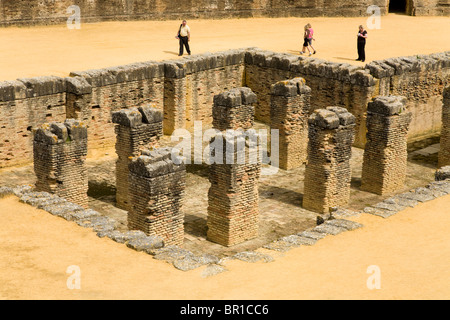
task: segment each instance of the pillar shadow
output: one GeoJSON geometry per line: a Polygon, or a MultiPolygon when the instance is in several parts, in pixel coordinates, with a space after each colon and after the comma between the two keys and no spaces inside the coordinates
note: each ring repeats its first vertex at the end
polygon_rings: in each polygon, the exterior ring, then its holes
{"type": "Polygon", "coordinates": [[[303,194],[285,188],[273,186],[267,186],[259,190],[259,194],[261,198],[271,199],[282,202],[288,204],[297,206],[302,205],[303,201],[303,194]]]}
{"type": "Polygon", "coordinates": [[[343,57],[334,57],[332,58],[341,60],[350,61],[356,61],[356,59],[347,58],[343,57]]]}

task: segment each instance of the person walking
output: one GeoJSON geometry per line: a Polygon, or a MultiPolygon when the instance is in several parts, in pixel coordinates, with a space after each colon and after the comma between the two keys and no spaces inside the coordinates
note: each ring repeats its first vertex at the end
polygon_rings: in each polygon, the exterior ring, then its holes
{"type": "Polygon", "coordinates": [[[306,49],[308,49],[309,55],[316,54],[316,50],[315,49],[312,45],[312,41],[315,40],[313,36],[314,35],[314,31],[311,25],[311,24],[308,23],[304,28],[304,42],[302,51],[299,53],[302,54],[306,53],[306,49]],[[312,53],[310,49],[309,48],[310,46],[313,51],[312,53]]]}
{"type": "Polygon", "coordinates": [[[181,25],[180,26],[176,39],[179,39],[179,56],[183,56],[184,47],[185,47],[188,54],[191,55],[191,52],[189,44],[190,38],[190,28],[187,24],[187,20],[183,20],[181,25]]]}
{"type": "Polygon", "coordinates": [[[355,60],[365,62],[366,57],[365,52],[366,41],[367,37],[368,37],[367,32],[362,25],[360,25],[357,37],[357,41],[358,59],[355,60]]]}

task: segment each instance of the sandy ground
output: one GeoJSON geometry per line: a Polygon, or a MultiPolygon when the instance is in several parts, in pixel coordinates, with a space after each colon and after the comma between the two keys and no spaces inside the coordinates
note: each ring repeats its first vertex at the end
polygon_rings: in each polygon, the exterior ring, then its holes
{"type": "MultiPolygon", "coordinates": [[[[81,30],[69,30],[66,26],[14,27],[0,29],[0,60],[2,64],[0,71],[0,80],[12,80],[17,78],[50,75],[67,76],[69,72],[113,66],[142,61],[172,59],[178,58],[178,42],[174,38],[179,26],[180,21],[143,21],[141,22],[114,22],[83,24],[81,30]]],[[[254,46],[269,50],[298,54],[303,42],[303,26],[309,22],[314,26],[316,42],[314,44],[318,53],[314,57],[335,61],[358,64],[356,50],[356,35],[360,24],[366,25],[367,18],[289,18],[269,19],[265,18],[224,20],[188,20],[192,33],[191,46],[193,54],[254,46]]],[[[450,50],[450,34],[447,29],[450,24],[450,17],[414,17],[403,15],[390,14],[381,18],[381,30],[368,30],[367,61],[405,55],[426,54],[450,50]]]]}
{"type": "Polygon", "coordinates": [[[0,297],[4,299],[450,299],[450,262],[449,205],[450,195],[404,211],[386,220],[375,216],[363,215],[352,219],[364,224],[364,228],[325,238],[312,247],[301,247],[284,254],[277,254],[274,262],[250,264],[238,261],[231,261],[226,264],[229,271],[209,278],[202,278],[203,268],[184,273],[143,253],[138,253],[108,239],[98,239],[94,232],[18,202],[17,198],[11,197],[0,200],[0,297]],[[79,266],[81,271],[81,290],[69,290],[66,283],[69,276],[66,271],[70,265],[79,266]],[[377,265],[381,272],[381,289],[369,290],[367,286],[368,266],[377,265]]]}

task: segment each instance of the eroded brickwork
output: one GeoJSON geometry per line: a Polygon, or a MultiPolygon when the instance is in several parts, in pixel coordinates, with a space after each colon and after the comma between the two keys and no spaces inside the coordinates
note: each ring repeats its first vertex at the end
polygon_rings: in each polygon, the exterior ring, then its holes
{"type": "Polygon", "coordinates": [[[161,148],[150,151],[142,151],[142,155],[133,159],[129,166],[129,189],[131,205],[128,215],[128,226],[130,230],[140,230],[144,232],[148,235],[156,235],[163,238],[165,245],[182,245],[184,237],[184,215],[181,210],[182,200],[185,188],[186,169],[183,163],[178,164],[178,160],[172,161],[171,149],[167,148],[161,148]]]}
{"type": "Polygon", "coordinates": [[[86,208],[88,207],[88,182],[87,169],[85,163],[87,152],[87,127],[84,123],[71,119],[61,123],[54,122],[45,124],[36,129],[34,135],[34,168],[37,179],[35,188],[39,191],[43,191],[55,194],[70,201],[86,208]]]}
{"type": "Polygon", "coordinates": [[[162,125],[163,117],[162,112],[150,106],[126,109],[113,113],[112,117],[113,123],[117,124],[115,128],[116,134],[116,152],[118,156],[116,164],[116,203],[118,207],[126,210],[130,210],[128,175],[129,177],[129,166],[132,157],[139,156],[142,150],[157,147],[159,139],[162,135],[162,125]]]}
{"type": "Polygon", "coordinates": [[[309,131],[308,158],[305,173],[303,205],[305,209],[317,212],[323,214],[329,214],[330,208],[345,205],[349,202],[351,177],[350,159],[352,154],[352,145],[354,141],[354,137],[355,117],[344,108],[336,107],[329,107],[326,109],[318,109],[309,117],[309,131]]]}
{"type": "Polygon", "coordinates": [[[443,95],[443,99],[442,122],[442,126],[440,143],[439,162],[439,167],[450,166],[450,86],[445,88],[443,95]]]}
{"type": "Polygon", "coordinates": [[[296,78],[291,80],[278,82],[272,86],[271,103],[271,129],[279,130],[279,166],[281,169],[288,170],[301,166],[306,162],[307,156],[308,132],[308,120],[310,109],[311,88],[307,87],[303,78],[296,78]]]}
{"type": "Polygon", "coordinates": [[[412,118],[411,113],[406,111],[406,98],[395,96],[389,96],[385,97],[378,97],[368,105],[367,120],[367,142],[365,147],[362,171],[362,182],[361,189],[370,192],[382,195],[395,192],[403,188],[406,179],[407,159],[407,139],[408,131],[412,118]]]}
{"type": "MultiPolygon", "coordinates": [[[[209,240],[225,246],[232,246],[257,237],[258,233],[259,200],[258,185],[261,169],[261,164],[258,152],[258,136],[253,132],[231,132],[221,131],[211,142],[211,153],[215,160],[210,166],[210,173],[209,178],[211,185],[208,195],[208,218],[207,222],[208,228],[207,236],[209,240]]],[[[213,123],[221,130],[232,129],[250,129],[253,123],[252,106],[256,101],[256,96],[249,88],[237,88],[214,97],[213,123]]]]}

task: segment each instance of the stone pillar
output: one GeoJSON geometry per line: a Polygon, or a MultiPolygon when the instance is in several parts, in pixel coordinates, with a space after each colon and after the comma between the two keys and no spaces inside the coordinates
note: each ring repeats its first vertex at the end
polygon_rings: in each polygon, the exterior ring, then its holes
{"type": "Polygon", "coordinates": [[[171,135],[177,128],[185,128],[186,120],[186,104],[187,86],[185,70],[183,67],[175,63],[167,63],[163,66],[165,67],[164,90],[164,134],[171,135]]]}
{"type": "Polygon", "coordinates": [[[125,109],[112,113],[112,121],[116,124],[115,131],[117,136],[116,143],[116,152],[118,156],[116,164],[116,198],[117,206],[125,210],[130,210],[129,204],[128,193],[129,188],[128,183],[129,163],[131,162],[131,158],[140,155],[141,150],[149,148],[157,147],[159,139],[162,135],[162,112],[149,106],[135,108],[125,109]]]}
{"type": "Polygon", "coordinates": [[[35,130],[33,143],[34,151],[34,170],[37,178],[36,185],[37,190],[51,193],[88,209],[88,182],[87,169],[85,163],[87,152],[87,127],[84,123],[77,120],[70,119],[62,123],[56,123],[44,124],[35,130]]]}
{"type": "Polygon", "coordinates": [[[350,161],[354,139],[355,117],[344,108],[336,107],[329,107],[326,109],[318,109],[309,117],[309,132],[308,157],[305,174],[304,188],[303,207],[308,210],[314,211],[323,214],[329,214],[330,208],[345,205],[349,202],[350,194],[351,172],[350,161]]]}
{"type": "Polygon", "coordinates": [[[439,161],[438,166],[441,167],[450,165],[450,85],[444,89],[443,98],[442,124],[440,144],[439,161]]]}
{"type": "Polygon", "coordinates": [[[184,237],[184,216],[180,209],[185,188],[186,167],[179,159],[172,161],[171,153],[171,149],[167,148],[150,150],[143,150],[142,155],[133,159],[129,166],[129,190],[131,205],[128,214],[128,227],[132,230],[140,230],[149,235],[156,235],[163,238],[165,245],[182,245],[184,237]]]}
{"type": "Polygon", "coordinates": [[[208,218],[207,222],[208,228],[207,236],[209,240],[225,246],[232,246],[257,237],[258,233],[259,201],[258,185],[261,169],[261,163],[258,152],[258,136],[253,132],[224,132],[228,129],[249,129],[253,126],[254,110],[253,105],[256,101],[256,96],[249,88],[238,88],[215,96],[213,111],[214,118],[213,123],[215,128],[222,131],[211,141],[212,155],[216,161],[211,164],[209,178],[211,185],[208,195],[208,218]]]}
{"type": "Polygon", "coordinates": [[[407,159],[407,139],[408,131],[412,118],[412,114],[406,111],[406,98],[399,96],[380,96],[368,104],[367,121],[367,141],[364,153],[362,172],[362,190],[382,195],[394,192],[403,188],[406,179],[407,159]]]}
{"type": "Polygon", "coordinates": [[[287,170],[302,166],[306,161],[307,155],[308,133],[308,120],[310,105],[311,89],[305,85],[305,80],[301,78],[296,78],[291,80],[279,82],[272,86],[271,103],[271,129],[275,129],[279,130],[279,168],[287,170]]]}

